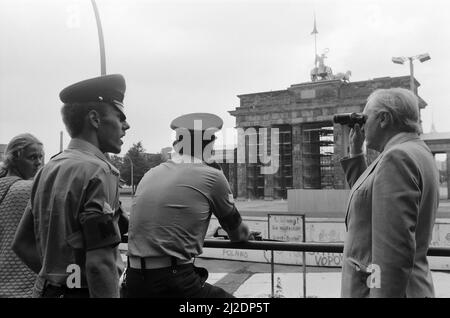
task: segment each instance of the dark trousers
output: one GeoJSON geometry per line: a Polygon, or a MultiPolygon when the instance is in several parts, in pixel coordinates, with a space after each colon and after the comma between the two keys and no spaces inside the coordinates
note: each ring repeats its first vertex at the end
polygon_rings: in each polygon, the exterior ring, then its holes
{"type": "MultiPolygon", "coordinates": [[[[233,298],[233,296],[221,288],[212,285],[205,282],[206,278],[192,263],[157,269],[135,269],[128,267],[126,274],[126,290],[125,297],[130,298],[233,298]]],[[[201,269],[205,272],[207,270],[201,269]]]]}

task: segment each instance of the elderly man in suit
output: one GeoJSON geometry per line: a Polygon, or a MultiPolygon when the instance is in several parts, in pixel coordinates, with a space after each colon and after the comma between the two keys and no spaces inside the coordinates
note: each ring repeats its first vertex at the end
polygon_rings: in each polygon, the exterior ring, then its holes
{"type": "Polygon", "coordinates": [[[439,192],[438,171],[432,153],[419,136],[420,129],[418,99],[411,91],[399,88],[377,90],[370,95],[364,111],[367,120],[361,128],[357,123],[350,133],[350,156],[341,161],[348,182],[351,187],[345,222],[347,231],[345,240],[341,290],[342,297],[434,297],[434,288],[429,265],[426,257],[431,238],[439,201],[439,192]],[[363,150],[364,139],[367,147],[380,152],[379,156],[367,167],[363,150]]]}

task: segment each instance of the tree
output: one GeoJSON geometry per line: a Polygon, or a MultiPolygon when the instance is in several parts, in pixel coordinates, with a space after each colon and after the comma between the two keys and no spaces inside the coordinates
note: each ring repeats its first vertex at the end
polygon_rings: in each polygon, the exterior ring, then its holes
{"type": "Polygon", "coordinates": [[[131,185],[131,166],[130,159],[133,166],[133,185],[136,186],[140,181],[145,173],[149,170],[149,166],[146,157],[145,150],[142,145],[142,141],[134,144],[128,151],[124,157],[122,166],[120,170],[121,178],[129,185],[131,185]]]}
{"type": "Polygon", "coordinates": [[[109,161],[120,171],[121,171],[123,165],[124,159],[123,157],[118,156],[114,155],[110,155],[109,157],[109,161]]]}
{"type": "Polygon", "coordinates": [[[162,154],[158,154],[160,153],[156,154],[146,154],[146,161],[147,159],[148,168],[150,169],[157,166],[163,162],[163,159],[162,154]]]}
{"type": "Polygon", "coordinates": [[[155,154],[151,154],[145,153],[145,149],[143,147],[142,142],[138,142],[133,145],[123,157],[112,155],[109,157],[109,161],[120,171],[121,178],[127,185],[131,185],[131,163],[133,167],[133,183],[135,189],[138,184],[143,176],[147,171],[165,161],[165,157],[159,153],[155,154]]]}

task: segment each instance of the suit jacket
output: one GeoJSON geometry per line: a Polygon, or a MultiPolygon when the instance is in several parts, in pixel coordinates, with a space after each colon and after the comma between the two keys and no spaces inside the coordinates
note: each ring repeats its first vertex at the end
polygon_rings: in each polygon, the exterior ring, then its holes
{"type": "Polygon", "coordinates": [[[345,172],[348,183],[352,187],[349,197],[345,222],[347,231],[345,239],[341,291],[342,297],[434,297],[434,287],[426,255],[430,243],[439,201],[439,180],[437,167],[432,154],[424,142],[414,133],[400,133],[390,140],[383,151],[368,168],[363,155],[342,160],[341,164],[345,172]],[[372,282],[373,287],[369,288],[368,280],[372,282]]]}

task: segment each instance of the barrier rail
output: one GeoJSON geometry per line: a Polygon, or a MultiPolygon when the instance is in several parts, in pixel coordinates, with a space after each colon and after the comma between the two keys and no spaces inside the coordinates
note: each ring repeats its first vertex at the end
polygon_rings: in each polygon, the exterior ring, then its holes
{"type": "MultiPolygon", "coordinates": [[[[343,253],[343,243],[313,243],[291,242],[258,241],[238,242],[232,242],[228,240],[206,239],[204,243],[204,247],[211,248],[247,249],[252,250],[263,250],[284,251],[307,252],[314,252],[343,253]]],[[[430,247],[427,254],[429,256],[439,256],[450,257],[450,247],[430,247]]]]}
{"type": "MultiPolygon", "coordinates": [[[[238,249],[261,250],[286,251],[305,252],[313,252],[336,253],[343,253],[343,243],[313,243],[291,242],[260,241],[236,242],[232,242],[228,240],[214,239],[205,239],[203,248],[219,248],[238,249]]],[[[427,254],[429,256],[450,257],[450,247],[429,247],[427,254]]],[[[122,243],[128,243],[128,237],[124,236],[122,239],[122,243]]]]}

